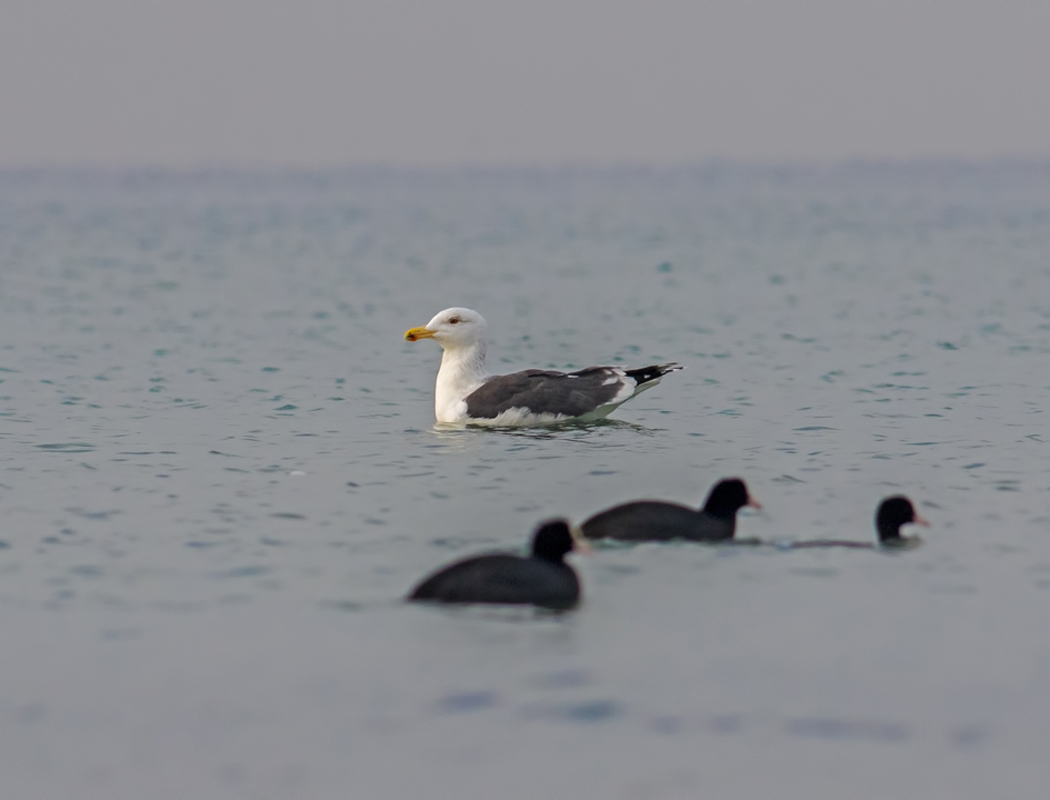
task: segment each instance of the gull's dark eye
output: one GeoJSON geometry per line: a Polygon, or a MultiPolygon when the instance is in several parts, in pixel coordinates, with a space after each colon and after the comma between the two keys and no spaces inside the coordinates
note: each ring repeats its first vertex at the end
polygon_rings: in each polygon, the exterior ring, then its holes
{"type": "Polygon", "coordinates": [[[459,317],[452,317],[449,321],[450,324],[458,324],[460,321],[459,317]]]}

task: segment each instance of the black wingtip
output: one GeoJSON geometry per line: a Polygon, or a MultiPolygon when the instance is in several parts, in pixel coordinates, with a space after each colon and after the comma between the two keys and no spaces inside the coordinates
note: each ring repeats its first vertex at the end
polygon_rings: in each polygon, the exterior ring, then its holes
{"type": "Polygon", "coordinates": [[[671,372],[683,369],[684,367],[675,362],[668,362],[663,364],[651,365],[645,367],[627,370],[625,371],[625,375],[635,380],[638,385],[654,381],[671,372]]]}

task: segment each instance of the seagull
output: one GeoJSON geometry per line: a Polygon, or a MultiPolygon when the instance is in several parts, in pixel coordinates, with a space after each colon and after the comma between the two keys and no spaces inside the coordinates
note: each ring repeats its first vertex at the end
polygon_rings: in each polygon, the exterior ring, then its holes
{"type": "Polygon", "coordinates": [[[487,322],[481,314],[468,308],[450,308],[440,312],[426,325],[408,330],[403,338],[411,342],[429,338],[441,345],[444,351],[436,382],[435,412],[438,423],[485,425],[497,427],[542,425],[567,421],[591,421],[605,418],[621,404],[660,382],[661,376],[683,368],[673,362],[632,369],[609,366],[594,366],[570,373],[533,369],[502,375],[490,375],[485,368],[487,322]]]}

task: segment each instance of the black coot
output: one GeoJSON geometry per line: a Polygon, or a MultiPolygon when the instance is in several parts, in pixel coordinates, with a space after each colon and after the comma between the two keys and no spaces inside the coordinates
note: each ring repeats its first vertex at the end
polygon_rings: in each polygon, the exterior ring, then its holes
{"type": "Polygon", "coordinates": [[[608,538],[627,541],[664,541],[674,539],[683,539],[699,541],[724,541],[734,539],[737,512],[743,505],[761,509],[761,505],[752,499],[743,480],[733,478],[722,480],[712,488],[702,509],[698,510],[677,504],[659,501],[636,501],[614,507],[593,516],[580,526],[585,536],[591,539],[608,538]]]}
{"type": "Polygon", "coordinates": [[[564,560],[564,556],[574,549],[574,536],[565,520],[553,520],[539,525],[533,537],[531,556],[527,557],[506,553],[493,553],[471,557],[447,566],[422,581],[409,595],[408,600],[465,604],[474,603],[526,604],[555,609],[567,609],[577,604],[580,596],[580,585],[576,573],[564,560]]]}
{"type": "Polygon", "coordinates": [[[906,524],[915,524],[929,528],[929,522],[919,515],[909,499],[900,495],[885,498],[878,507],[874,519],[879,541],[877,546],[871,543],[846,540],[814,540],[795,542],[790,545],[791,549],[814,547],[845,547],[870,549],[879,546],[889,548],[901,548],[917,546],[922,540],[917,536],[901,536],[900,528],[906,524]]]}
{"type": "Polygon", "coordinates": [[[921,542],[920,536],[902,536],[900,530],[901,526],[907,524],[916,524],[927,528],[931,524],[917,513],[911,501],[904,496],[898,495],[884,499],[880,504],[876,513],[875,522],[879,540],[879,544],[885,547],[902,547],[913,546],[921,542]]]}

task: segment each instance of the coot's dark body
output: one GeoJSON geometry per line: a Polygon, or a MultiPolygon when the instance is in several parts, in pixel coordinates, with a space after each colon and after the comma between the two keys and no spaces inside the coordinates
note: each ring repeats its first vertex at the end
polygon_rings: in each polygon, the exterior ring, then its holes
{"type": "Polygon", "coordinates": [[[719,518],[682,505],[659,501],[635,501],[611,508],[592,517],[581,525],[585,537],[592,539],[608,538],[626,541],[665,541],[678,538],[699,541],[721,541],[732,539],[735,533],[735,515],[729,518],[719,518]]]}
{"type": "Polygon", "coordinates": [[[530,604],[546,607],[568,608],[578,602],[580,590],[579,581],[573,569],[566,564],[556,564],[510,554],[495,553],[472,557],[448,566],[425,580],[410,595],[409,600],[431,600],[449,603],[481,603],[530,604]]]}
{"type": "Polygon", "coordinates": [[[737,479],[725,479],[714,486],[701,510],[695,510],[679,504],[657,501],[636,501],[620,505],[599,513],[584,522],[581,527],[585,537],[593,539],[609,538],[625,541],[664,541],[675,539],[712,542],[732,540],[735,534],[737,510],[745,505],[760,506],[750,498],[744,481],[737,479]]]}
{"type": "Polygon", "coordinates": [[[864,542],[848,540],[822,539],[816,540],[805,540],[793,542],[781,546],[787,549],[828,548],[844,548],[867,549],[875,549],[878,545],[868,542],[864,542]]]}
{"type": "Polygon", "coordinates": [[[525,604],[554,609],[566,609],[578,604],[580,596],[580,584],[576,573],[563,559],[573,548],[573,538],[565,521],[555,521],[539,527],[534,537],[532,553],[528,558],[506,553],[496,553],[474,556],[447,566],[426,579],[413,590],[408,599],[412,601],[429,601],[459,604],[482,603],[525,604]]]}

